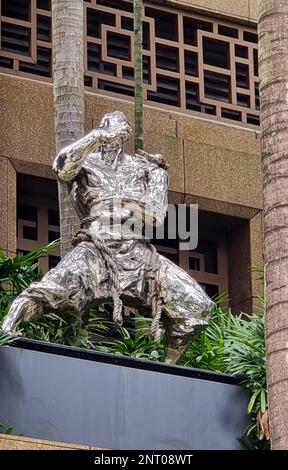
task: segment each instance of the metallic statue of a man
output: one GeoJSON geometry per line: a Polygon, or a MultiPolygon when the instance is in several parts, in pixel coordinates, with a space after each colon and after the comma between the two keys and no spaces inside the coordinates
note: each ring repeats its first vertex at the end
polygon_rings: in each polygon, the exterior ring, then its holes
{"type": "Polygon", "coordinates": [[[153,318],[151,332],[156,341],[160,336],[159,322],[161,315],[166,331],[166,362],[176,363],[187,345],[196,334],[207,325],[213,303],[196,281],[180,268],[158,253],[142,233],[144,216],[150,216],[153,224],[163,224],[167,208],[168,177],[164,158],[159,155],[151,155],[144,152],[131,156],[124,152],[124,143],[133,132],[124,114],[120,112],[106,114],[98,128],[60,152],[54,161],[53,169],[60,181],[66,183],[73,203],[81,220],[80,230],[73,239],[74,248],[39,282],[34,283],[15,299],[1,328],[8,333],[15,333],[18,323],[36,318],[44,311],[55,310],[62,312],[73,309],[83,315],[88,309],[112,299],[114,306],[113,318],[120,325],[122,321],[122,303],[137,308],[151,309],[153,318]]]}

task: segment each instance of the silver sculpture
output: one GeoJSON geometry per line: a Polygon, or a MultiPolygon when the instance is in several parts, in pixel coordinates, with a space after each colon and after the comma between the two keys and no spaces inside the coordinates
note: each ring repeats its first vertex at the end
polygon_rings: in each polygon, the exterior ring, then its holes
{"type": "Polygon", "coordinates": [[[90,308],[109,300],[114,303],[113,319],[118,325],[122,323],[122,303],[135,308],[152,309],[152,319],[151,336],[158,342],[161,335],[159,324],[161,313],[166,332],[166,362],[176,363],[187,345],[196,334],[208,324],[210,312],[214,304],[195,280],[168,259],[159,254],[143,235],[143,217],[148,215],[154,224],[163,224],[166,215],[168,186],[167,166],[162,155],[151,155],[144,152],[131,156],[124,152],[124,143],[133,132],[124,114],[119,111],[105,115],[98,128],[60,152],[54,161],[53,168],[59,180],[67,184],[72,201],[81,220],[80,230],[73,239],[74,248],[39,282],[34,283],[15,299],[1,328],[5,331],[14,335],[19,321],[28,321],[41,315],[43,311],[52,309],[62,312],[73,309],[83,314],[90,308]],[[129,221],[133,217],[133,231],[129,221]]]}

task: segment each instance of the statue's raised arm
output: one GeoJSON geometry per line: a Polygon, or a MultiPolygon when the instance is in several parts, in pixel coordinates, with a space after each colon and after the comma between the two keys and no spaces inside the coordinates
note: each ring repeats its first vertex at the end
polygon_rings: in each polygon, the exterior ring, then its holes
{"type": "Polygon", "coordinates": [[[131,134],[132,130],[126,119],[125,121],[116,118],[116,112],[113,120],[113,115],[106,115],[101,122],[99,128],[93,130],[88,134],[82,138],[61,150],[56,157],[53,163],[53,170],[56,174],[59,180],[63,182],[68,182],[74,179],[80,171],[84,162],[89,155],[98,151],[101,146],[110,145],[122,139],[125,141],[131,134]]]}

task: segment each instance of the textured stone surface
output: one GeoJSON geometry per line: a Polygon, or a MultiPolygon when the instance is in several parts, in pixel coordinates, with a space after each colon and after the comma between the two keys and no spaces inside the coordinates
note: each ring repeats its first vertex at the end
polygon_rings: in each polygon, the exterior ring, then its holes
{"type": "Polygon", "coordinates": [[[224,124],[212,122],[204,119],[198,119],[194,117],[182,117],[177,119],[177,136],[182,139],[189,140],[220,147],[234,151],[245,152],[259,156],[260,160],[260,132],[235,126],[228,124],[224,124]]]}
{"type": "Polygon", "coordinates": [[[185,202],[185,196],[181,193],[179,192],[169,191],[168,195],[168,199],[169,203],[174,204],[184,204],[185,202]]]}
{"type": "MultiPolygon", "coordinates": [[[[147,106],[144,113],[145,149],[151,152],[163,152],[170,162],[171,191],[184,192],[184,172],[186,176],[186,193],[194,195],[251,207],[261,207],[259,192],[260,184],[260,171],[259,140],[256,132],[229,125],[225,125],[152,108],[147,106]],[[184,168],[183,148],[185,148],[186,167],[184,168]]],[[[51,85],[2,75],[0,89],[1,109],[3,125],[0,153],[12,160],[17,171],[43,176],[52,177],[51,162],[54,157],[53,128],[52,89],[51,85]]],[[[85,127],[87,132],[98,125],[101,118],[106,112],[117,109],[124,111],[133,124],[133,107],[132,103],[87,93],[86,98],[86,116],[85,127]]],[[[127,147],[128,153],[134,149],[132,141],[127,147]]]]}
{"type": "MultiPolygon", "coordinates": [[[[204,8],[206,0],[168,0],[161,3],[165,3],[171,5],[175,4],[176,7],[182,6],[189,7],[199,7],[204,8]]],[[[153,2],[157,3],[160,3],[161,0],[156,0],[153,2]]]]}
{"type": "Polygon", "coordinates": [[[192,194],[246,206],[261,208],[262,204],[260,172],[260,159],[257,155],[231,150],[212,145],[190,141],[185,141],[184,146],[185,176],[185,187],[186,193],[192,194]]]}
{"type": "Polygon", "coordinates": [[[21,173],[29,175],[37,176],[50,179],[55,179],[55,176],[52,170],[52,168],[50,164],[49,165],[41,163],[33,163],[28,161],[22,160],[17,160],[12,158],[10,160],[17,173],[21,173]]]}
{"type": "Polygon", "coordinates": [[[249,0],[249,16],[252,21],[257,21],[258,15],[258,8],[257,3],[258,5],[258,0],[249,0]]]}
{"type": "Polygon", "coordinates": [[[88,118],[89,117],[85,117],[84,128],[85,133],[86,133],[90,132],[93,128],[93,120],[88,118]]]}
{"type": "Polygon", "coordinates": [[[53,108],[52,89],[51,85],[13,77],[2,75],[0,82],[0,96],[1,106],[0,111],[1,129],[0,154],[10,158],[51,165],[54,154],[54,148],[53,137],[54,133],[53,116],[53,108]]]}
{"type": "Polygon", "coordinates": [[[169,187],[171,191],[184,192],[184,169],[183,152],[182,141],[178,139],[173,137],[165,136],[165,138],[156,138],[153,134],[144,134],[145,146],[145,150],[151,153],[162,153],[166,157],[168,162],[170,166],[169,171],[170,182],[169,187]]]}
{"type": "MultiPolygon", "coordinates": [[[[243,19],[250,19],[250,14],[249,3],[256,3],[256,0],[192,0],[168,0],[161,3],[162,3],[179,7],[179,6],[199,8],[212,12],[216,12],[228,16],[237,17],[243,19]]],[[[156,2],[160,3],[160,1],[156,2]]]]}
{"type": "Polygon", "coordinates": [[[16,253],[16,174],[15,170],[7,158],[0,156],[0,172],[1,178],[0,201],[1,212],[0,227],[0,248],[2,249],[7,253],[12,255],[16,253]]]}
{"type": "Polygon", "coordinates": [[[7,161],[7,247],[8,253],[15,253],[17,249],[16,244],[16,235],[17,221],[16,217],[17,185],[17,175],[15,169],[11,163],[11,162],[7,161]]]}
{"type": "Polygon", "coordinates": [[[245,18],[249,18],[249,0],[205,0],[204,5],[205,8],[225,14],[233,16],[245,18]]]}
{"type": "MultiPolygon", "coordinates": [[[[95,94],[87,93],[86,96],[86,119],[93,121],[93,128],[98,126],[103,115],[116,109],[125,113],[133,127],[134,125],[134,107],[133,103],[122,100],[104,96],[95,96],[95,94]]],[[[176,126],[175,117],[172,113],[162,110],[154,109],[149,106],[145,106],[144,111],[144,132],[154,135],[156,131],[158,135],[168,135],[176,138],[176,126]]]]}
{"type": "Polygon", "coordinates": [[[175,118],[174,114],[166,111],[162,111],[146,106],[144,112],[144,131],[152,137],[154,137],[156,143],[159,135],[162,136],[167,135],[173,137],[177,137],[177,127],[175,118]]]}
{"type": "Polygon", "coordinates": [[[258,209],[253,208],[236,204],[233,204],[229,202],[221,201],[204,197],[187,194],[184,198],[184,203],[188,205],[193,204],[198,204],[199,208],[206,211],[214,213],[221,214],[233,217],[242,218],[247,220],[252,218],[258,213],[258,209]]]}
{"type": "Polygon", "coordinates": [[[103,117],[105,113],[117,110],[124,112],[131,123],[133,123],[134,115],[134,111],[133,104],[124,100],[115,98],[98,95],[88,92],[85,96],[86,100],[85,103],[85,110],[86,118],[93,120],[93,127],[98,126],[102,117],[103,117]]]}
{"type": "Polygon", "coordinates": [[[97,450],[97,448],[93,447],[62,443],[55,442],[24,437],[12,436],[8,435],[0,434],[0,450],[97,450]]]}

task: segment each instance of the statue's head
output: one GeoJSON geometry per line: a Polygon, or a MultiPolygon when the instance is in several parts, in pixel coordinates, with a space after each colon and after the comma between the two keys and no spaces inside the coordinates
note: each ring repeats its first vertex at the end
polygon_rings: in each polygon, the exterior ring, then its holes
{"type": "Polygon", "coordinates": [[[129,139],[133,132],[132,128],[129,122],[124,113],[118,111],[107,113],[102,119],[99,127],[104,130],[106,129],[110,131],[114,131],[117,134],[119,134],[119,140],[126,141],[129,139]]]}

